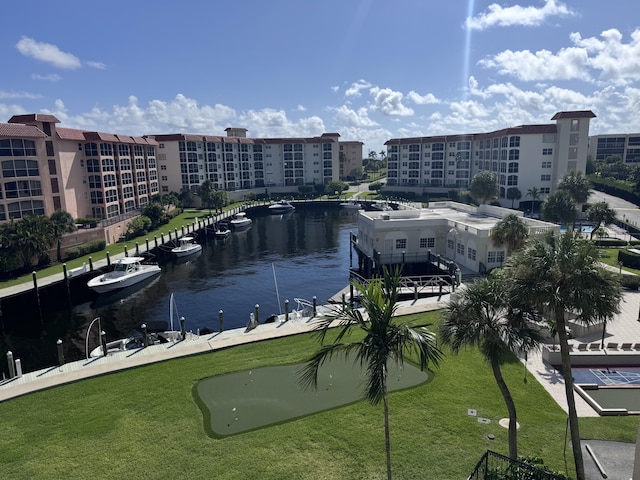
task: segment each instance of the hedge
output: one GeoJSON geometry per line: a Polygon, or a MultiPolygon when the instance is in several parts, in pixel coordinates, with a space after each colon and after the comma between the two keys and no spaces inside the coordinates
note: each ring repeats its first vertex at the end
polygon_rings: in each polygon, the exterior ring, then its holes
{"type": "Polygon", "coordinates": [[[74,259],[94,252],[100,251],[106,248],[106,241],[103,239],[99,240],[96,240],[82,244],[78,246],[67,249],[66,255],[68,260],[74,259]]]}

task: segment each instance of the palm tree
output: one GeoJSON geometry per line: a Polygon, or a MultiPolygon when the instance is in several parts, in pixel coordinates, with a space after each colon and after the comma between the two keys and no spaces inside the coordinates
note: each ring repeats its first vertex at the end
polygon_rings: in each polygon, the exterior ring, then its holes
{"type": "Polygon", "coordinates": [[[515,253],[507,266],[509,278],[512,283],[511,297],[519,304],[530,304],[530,308],[542,313],[556,329],[561,352],[562,368],[567,400],[570,432],[576,472],[578,480],[585,480],[578,422],[575,404],[565,313],[574,313],[578,321],[587,325],[609,319],[618,312],[621,295],[620,283],[615,274],[601,267],[598,249],[590,242],[580,238],[579,232],[569,230],[558,237],[550,235],[542,239],[533,239],[521,250],[515,253]]]}
{"type": "Polygon", "coordinates": [[[361,308],[357,309],[346,305],[339,307],[334,314],[327,317],[320,322],[317,332],[322,347],[309,360],[300,373],[300,384],[306,388],[317,388],[319,367],[334,356],[352,354],[365,370],[366,382],[364,396],[373,406],[383,402],[387,474],[388,479],[392,479],[391,468],[387,375],[387,367],[390,361],[402,365],[407,355],[416,352],[420,369],[428,368],[429,362],[437,366],[442,354],[436,343],[435,335],[424,325],[414,326],[393,318],[396,310],[401,276],[399,268],[389,272],[385,267],[382,278],[375,278],[366,283],[352,281],[353,286],[361,292],[361,308]],[[347,338],[353,333],[355,327],[359,329],[366,335],[362,340],[347,342],[347,338]],[[326,344],[328,329],[338,322],[335,340],[326,344]]]}
{"type": "Polygon", "coordinates": [[[50,219],[53,224],[54,230],[54,240],[57,241],[57,261],[61,261],[61,242],[64,234],[74,232],[76,229],[75,222],[72,215],[66,211],[60,209],[51,214],[50,219]]]}
{"type": "Polygon", "coordinates": [[[496,198],[499,193],[499,189],[496,176],[490,172],[486,171],[481,171],[472,178],[469,187],[469,192],[474,201],[483,204],[496,198]]]}
{"type": "Polygon", "coordinates": [[[509,189],[508,187],[506,194],[506,198],[512,201],[512,205],[511,207],[513,210],[515,200],[520,200],[522,196],[522,194],[520,190],[516,187],[510,187],[509,189]]]}
{"type": "Polygon", "coordinates": [[[581,171],[571,171],[564,176],[560,181],[558,185],[558,190],[566,191],[576,205],[579,212],[582,205],[587,202],[590,193],[591,183],[581,171]]]}
{"type": "Polygon", "coordinates": [[[593,235],[598,231],[602,224],[605,226],[614,223],[616,215],[616,211],[609,207],[607,201],[601,201],[593,204],[587,209],[586,214],[587,221],[588,220],[595,223],[594,227],[590,235],[590,239],[593,239],[593,235]]]}
{"type": "Polygon", "coordinates": [[[544,219],[551,222],[556,222],[564,225],[567,229],[573,227],[575,221],[577,217],[577,213],[575,204],[568,192],[559,189],[548,197],[543,204],[542,211],[544,219]]]}
{"type": "Polygon", "coordinates": [[[490,234],[491,242],[497,247],[505,246],[507,250],[507,257],[512,252],[524,246],[529,234],[529,228],[519,215],[513,214],[508,214],[497,222],[490,234]]]}
{"type": "Polygon", "coordinates": [[[538,199],[539,199],[541,194],[540,189],[534,186],[529,189],[528,190],[526,196],[530,196],[532,199],[532,217],[535,212],[536,203],[538,199]]]}
{"type": "Polygon", "coordinates": [[[501,366],[514,357],[512,352],[527,352],[539,345],[540,337],[536,330],[529,327],[525,321],[526,314],[523,310],[515,308],[508,295],[509,280],[503,269],[494,273],[488,277],[474,282],[451,300],[445,308],[440,333],[443,342],[450,346],[455,355],[465,346],[477,346],[492,370],[494,377],[502,395],[509,415],[509,457],[517,460],[517,415],[515,403],[502,374],[501,366]]]}

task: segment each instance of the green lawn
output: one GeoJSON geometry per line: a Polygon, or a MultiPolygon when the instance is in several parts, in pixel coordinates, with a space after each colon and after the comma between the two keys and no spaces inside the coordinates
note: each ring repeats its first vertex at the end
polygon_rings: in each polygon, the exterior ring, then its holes
{"type": "MultiPolygon", "coordinates": [[[[606,264],[612,266],[616,268],[621,268],[617,263],[619,248],[607,248],[600,250],[601,254],[601,261],[606,264]]],[[[628,267],[623,266],[621,270],[639,275],[640,275],[640,270],[635,269],[628,267]]]]}
{"type": "MultiPolygon", "coordinates": [[[[27,479],[146,478],[215,479],[381,479],[386,477],[382,406],[373,407],[363,401],[269,427],[216,440],[206,435],[203,418],[192,393],[200,378],[265,366],[301,362],[317,348],[317,340],[309,335],[299,335],[161,363],[66,385],[0,403],[0,478],[27,479]]],[[[431,382],[418,387],[389,394],[393,478],[397,479],[465,479],[487,448],[507,455],[507,431],[497,424],[507,413],[489,368],[475,351],[467,350],[456,356],[447,355],[431,382]],[[492,421],[488,426],[467,415],[468,407],[492,421]]],[[[520,454],[541,456],[549,467],[563,471],[566,416],[532,375],[524,382],[524,367],[516,360],[503,369],[518,409],[520,454]]],[[[638,417],[582,419],[583,437],[635,442],[638,417]]],[[[439,312],[413,316],[417,321],[439,321],[439,312]]]]}

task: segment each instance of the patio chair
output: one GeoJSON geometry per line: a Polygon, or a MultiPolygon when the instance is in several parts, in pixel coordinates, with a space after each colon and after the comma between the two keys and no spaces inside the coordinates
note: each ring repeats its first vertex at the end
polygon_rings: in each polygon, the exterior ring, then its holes
{"type": "Polygon", "coordinates": [[[621,349],[624,350],[631,350],[632,348],[632,343],[622,343],[621,345],[621,349]]]}
{"type": "Polygon", "coordinates": [[[608,343],[607,345],[607,349],[610,350],[617,350],[618,348],[618,343],[608,343]]]}
{"type": "Polygon", "coordinates": [[[598,342],[594,342],[596,343],[591,343],[589,346],[589,350],[600,350],[600,343],[598,342]]]}

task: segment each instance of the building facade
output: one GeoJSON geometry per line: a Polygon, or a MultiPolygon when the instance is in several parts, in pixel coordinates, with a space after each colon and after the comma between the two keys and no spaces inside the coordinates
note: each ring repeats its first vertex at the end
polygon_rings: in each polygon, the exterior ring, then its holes
{"type": "Polygon", "coordinates": [[[349,180],[353,175],[354,170],[362,170],[363,166],[363,142],[355,141],[339,141],[340,157],[339,159],[340,163],[340,180],[349,180]]]}
{"type": "Polygon", "coordinates": [[[640,162],[640,133],[634,134],[612,134],[591,136],[589,139],[589,155],[596,161],[606,161],[609,157],[618,156],[626,164],[634,166],[640,162]]]}
{"type": "Polygon", "coordinates": [[[295,188],[302,185],[325,184],[339,179],[340,135],[336,133],[325,133],[318,137],[306,138],[246,138],[247,130],[242,128],[226,128],[227,136],[214,136],[181,134],[149,135],[158,146],[158,159],[161,189],[163,193],[189,190],[196,191],[205,180],[211,180],[217,189],[233,192],[237,190],[263,190],[270,187],[284,187],[295,188]]]}
{"type": "MultiPolygon", "coordinates": [[[[469,271],[484,273],[494,268],[503,266],[507,253],[504,246],[498,247],[493,244],[490,237],[491,231],[500,220],[508,214],[514,214],[513,210],[489,205],[472,206],[454,202],[431,202],[428,208],[417,209],[410,208],[388,211],[361,211],[358,216],[357,250],[370,260],[380,265],[406,264],[422,264],[437,255],[451,261],[469,271]]],[[[559,234],[561,226],[522,216],[521,212],[518,213],[528,227],[529,238],[542,236],[550,232],[559,234]]]]}
{"type": "Polygon", "coordinates": [[[532,125],[523,125],[486,133],[395,139],[386,141],[388,163],[387,184],[390,190],[412,190],[418,193],[442,193],[448,190],[467,188],[474,175],[483,170],[495,173],[499,186],[499,200],[501,205],[518,207],[520,202],[529,201],[526,197],[527,192],[535,186],[543,199],[555,190],[560,179],[570,171],[585,171],[589,142],[589,122],[596,115],[590,111],[557,112],[552,118],[556,124],[532,125]],[[511,199],[510,189],[518,189],[521,199],[511,199]]]}
{"type": "Polygon", "coordinates": [[[59,120],[53,115],[30,114],[11,117],[8,124],[0,124],[0,221],[18,219],[28,214],[43,214],[48,216],[59,208],[70,213],[74,218],[87,217],[116,221],[120,217],[134,214],[149,203],[149,198],[159,192],[159,185],[156,161],[156,142],[152,139],[116,134],[80,130],[58,127],[59,120]]]}

